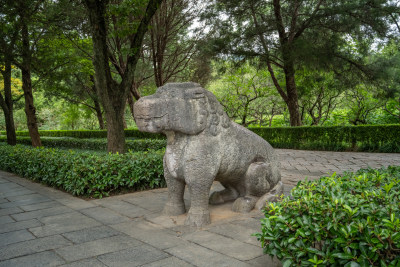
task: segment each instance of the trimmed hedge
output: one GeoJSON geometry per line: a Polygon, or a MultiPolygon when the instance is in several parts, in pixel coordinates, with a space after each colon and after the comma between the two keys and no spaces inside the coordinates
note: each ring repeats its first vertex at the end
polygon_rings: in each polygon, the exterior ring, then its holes
{"type": "Polygon", "coordinates": [[[34,148],[21,145],[11,146],[4,144],[0,144],[0,169],[6,171],[12,172],[27,178],[47,184],[64,190],[74,195],[96,197],[108,196],[112,192],[118,191],[126,189],[134,191],[161,187],[165,187],[166,185],[163,175],[163,157],[164,151],[152,151],[136,153],[116,154],[101,154],[53,149],[54,148],[34,148]]]}
{"type": "Polygon", "coordinates": [[[265,218],[261,220],[263,232],[256,234],[264,249],[264,253],[275,256],[283,262],[283,266],[400,266],[400,166],[377,170],[360,170],[356,174],[350,173],[340,176],[324,177],[316,181],[301,181],[291,192],[291,197],[287,197],[276,203],[270,203],[265,210],[265,218]]]}
{"type": "Polygon", "coordinates": [[[394,124],[392,125],[371,125],[349,126],[328,126],[330,127],[316,126],[288,127],[262,128],[248,128],[265,139],[274,147],[279,148],[302,149],[328,150],[341,151],[350,151],[400,152],[400,124],[394,124]]]}
{"type": "MultiPolygon", "coordinates": [[[[321,126],[283,127],[264,128],[250,127],[249,129],[261,136],[270,143],[273,147],[280,148],[320,150],[347,151],[391,152],[400,152],[400,124],[393,124],[391,125],[371,125],[349,126],[331,126],[327,127],[321,126]]],[[[42,137],[64,137],[87,138],[106,138],[107,132],[103,130],[76,130],[60,131],[56,130],[52,131],[39,131],[42,137]]],[[[165,139],[165,135],[159,134],[145,133],[135,129],[125,130],[126,137],[153,139],[165,139]]],[[[29,136],[27,131],[17,131],[17,136],[29,136]]],[[[4,131],[0,132],[5,135],[4,131]]]]}
{"type": "MultiPolygon", "coordinates": [[[[100,150],[107,151],[107,139],[104,138],[100,139],[96,138],[88,139],[73,138],[65,137],[41,137],[42,144],[44,147],[63,148],[72,148],[94,150],[100,150]]],[[[126,142],[126,148],[132,152],[137,151],[158,150],[162,149],[166,147],[166,140],[162,139],[139,139],[131,140],[127,139],[126,142]]],[[[31,145],[31,141],[30,137],[26,136],[17,136],[17,144],[31,145]]],[[[0,136],[0,142],[6,142],[7,140],[5,136],[0,136]]]]}
{"type": "MultiPolygon", "coordinates": [[[[107,130],[40,130],[39,133],[41,137],[63,137],[84,138],[107,138],[107,130]]],[[[161,134],[158,134],[142,132],[136,129],[125,129],[125,137],[129,138],[136,138],[141,139],[146,138],[161,139],[165,139],[165,136],[161,134]]],[[[16,136],[29,136],[29,131],[16,131],[16,136]]],[[[0,131],[0,135],[6,135],[6,131],[0,131]]]]}

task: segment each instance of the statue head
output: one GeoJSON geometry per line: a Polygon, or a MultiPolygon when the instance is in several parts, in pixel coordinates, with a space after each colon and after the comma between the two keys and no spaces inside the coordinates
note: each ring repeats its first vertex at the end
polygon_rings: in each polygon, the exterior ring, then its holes
{"type": "Polygon", "coordinates": [[[155,94],[141,98],[134,104],[134,115],[136,123],[140,131],[155,133],[170,131],[193,135],[199,134],[204,131],[208,131],[214,136],[218,134],[220,127],[226,128],[230,126],[230,120],[220,104],[212,93],[206,90],[196,83],[187,82],[189,83],[170,83],[158,88],[155,94]]]}

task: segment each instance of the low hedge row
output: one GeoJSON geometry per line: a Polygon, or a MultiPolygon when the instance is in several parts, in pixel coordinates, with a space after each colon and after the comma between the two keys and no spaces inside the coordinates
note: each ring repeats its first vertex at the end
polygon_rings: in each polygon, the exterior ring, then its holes
{"type": "MultiPolygon", "coordinates": [[[[81,149],[96,150],[100,150],[107,151],[107,139],[103,138],[101,139],[97,138],[85,139],[78,138],[60,137],[41,137],[42,144],[44,147],[63,148],[76,148],[81,149]]],[[[166,140],[162,139],[137,139],[131,140],[127,139],[126,142],[126,146],[127,150],[136,151],[159,150],[166,147],[166,140]]],[[[31,141],[30,137],[26,136],[17,136],[17,144],[31,145],[31,141]]],[[[0,136],[0,142],[6,142],[6,136],[0,136]]]]}
{"type": "MultiPolygon", "coordinates": [[[[107,130],[40,130],[39,133],[41,137],[63,137],[84,138],[107,138],[107,130]]],[[[125,129],[125,137],[137,138],[140,139],[147,138],[160,139],[164,139],[165,137],[164,135],[151,133],[141,132],[136,129],[125,129]]],[[[16,136],[29,136],[29,131],[16,131],[16,136]]],[[[6,131],[0,131],[0,135],[6,135],[6,131]]]]}
{"type": "Polygon", "coordinates": [[[400,266],[400,167],[388,167],[387,169],[375,170],[370,169],[358,171],[356,174],[350,173],[340,176],[325,177],[315,181],[301,181],[291,192],[291,198],[287,197],[276,203],[270,203],[265,210],[265,217],[262,221],[262,233],[255,234],[261,242],[265,253],[274,256],[283,261],[283,266],[400,266]]]}
{"type": "MultiPolygon", "coordinates": [[[[269,142],[274,147],[279,148],[302,149],[320,150],[349,151],[391,152],[400,152],[400,124],[393,124],[391,125],[371,125],[349,126],[331,126],[327,127],[321,126],[283,127],[264,128],[254,127],[248,128],[259,135],[269,142]]],[[[63,137],[88,138],[106,138],[107,132],[103,130],[70,130],[66,131],[51,130],[47,131],[39,131],[42,137],[63,137]]],[[[153,139],[165,139],[165,136],[159,134],[145,133],[135,129],[125,130],[126,137],[153,139]]],[[[27,131],[17,131],[17,136],[29,136],[27,131]]],[[[5,135],[4,130],[0,134],[5,135]]]]}
{"type": "Polygon", "coordinates": [[[67,150],[61,150],[50,148],[34,148],[21,145],[11,146],[4,144],[0,144],[0,169],[6,171],[12,172],[27,178],[47,184],[64,190],[74,195],[82,196],[99,197],[106,196],[113,192],[128,189],[134,191],[161,187],[165,187],[166,185],[163,175],[163,155],[164,151],[152,151],[136,153],[131,152],[124,154],[100,154],[67,150]]]}
{"type": "Polygon", "coordinates": [[[347,151],[393,152],[400,152],[400,124],[391,125],[371,125],[349,126],[328,126],[330,127],[316,126],[288,127],[262,128],[248,128],[259,135],[269,142],[274,147],[278,148],[305,149],[347,151]]]}

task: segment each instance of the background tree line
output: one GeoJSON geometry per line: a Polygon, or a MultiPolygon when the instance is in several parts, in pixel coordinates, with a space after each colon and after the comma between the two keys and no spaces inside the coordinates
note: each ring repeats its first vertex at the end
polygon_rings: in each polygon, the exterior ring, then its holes
{"type": "Polygon", "coordinates": [[[222,103],[230,117],[243,125],[282,126],[384,123],[398,123],[400,119],[400,101],[399,72],[400,56],[398,43],[400,6],[398,1],[380,0],[286,0],[260,0],[240,1],[206,0],[201,2],[188,0],[56,0],[0,0],[0,64],[1,80],[0,103],[4,116],[3,128],[7,130],[8,144],[16,144],[15,129],[29,129],[33,146],[41,146],[38,129],[93,128],[108,129],[108,152],[125,152],[124,128],[133,127],[133,103],[142,96],[154,92],[155,88],[172,81],[194,81],[214,92],[222,103]]]}

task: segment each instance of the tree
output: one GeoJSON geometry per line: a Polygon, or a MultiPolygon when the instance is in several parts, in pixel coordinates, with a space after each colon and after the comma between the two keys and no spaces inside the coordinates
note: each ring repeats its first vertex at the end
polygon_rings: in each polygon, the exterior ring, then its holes
{"type": "Polygon", "coordinates": [[[0,92],[0,105],[4,113],[6,126],[7,142],[10,145],[16,145],[16,136],[14,120],[14,106],[13,108],[14,101],[12,97],[12,64],[14,57],[16,43],[18,36],[18,26],[15,22],[16,18],[16,14],[5,11],[7,7],[6,2],[0,1],[0,18],[0,71],[2,75],[3,85],[3,92],[0,92]]]}
{"type": "Polygon", "coordinates": [[[340,80],[335,76],[333,72],[327,72],[304,69],[302,71],[298,71],[298,87],[300,100],[301,116],[303,123],[305,113],[308,114],[311,119],[311,125],[322,125],[329,117],[331,113],[339,103],[340,97],[344,90],[344,85],[340,83],[340,80]]]}
{"type": "MultiPolygon", "coordinates": [[[[0,105],[2,109],[5,116],[7,143],[10,145],[16,145],[16,136],[14,120],[14,115],[13,117],[14,109],[14,102],[18,100],[13,100],[13,90],[15,95],[16,88],[12,85],[16,83],[21,86],[20,80],[12,77],[12,70],[13,66],[11,65],[11,61],[5,59],[5,65],[0,67],[0,72],[2,75],[2,79],[3,86],[0,85],[0,105]]],[[[22,96],[24,94],[19,94],[22,96]]]]}
{"type": "Polygon", "coordinates": [[[347,90],[345,93],[347,100],[348,110],[347,117],[349,122],[354,125],[367,124],[369,116],[373,111],[384,106],[384,103],[379,95],[380,92],[377,92],[377,88],[364,84],[360,84],[351,90],[347,90]]]}
{"type": "Polygon", "coordinates": [[[40,53],[41,55],[41,64],[48,67],[37,70],[38,74],[42,78],[40,87],[45,91],[47,96],[61,98],[73,104],[80,104],[90,109],[97,117],[100,129],[105,129],[103,114],[94,81],[94,71],[92,62],[90,57],[92,44],[87,38],[82,38],[78,41],[76,37],[69,35],[67,40],[64,34],[56,29],[55,35],[54,39],[42,40],[40,53]],[[79,49],[75,46],[79,41],[79,49]]]}
{"type": "Polygon", "coordinates": [[[35,51],[37,42],[41,35],[39,32],[33,39],[31,26],[35,20],[43,1],[37,0],[39,1],[31,0],[28,1],[18,0],[13,1],[4,1],[3,5],[5,16],[12,14],[15,15],[8,18],[14,18],[16,22],[14,25],[18,30],[17,40],[15,40],[15,46],[10,43],[8,47],[9,56],[8,60],[12,60],[12,63],[20,68],[22,75],[22,88],[24,93],[25,103],[25,111],[27,119],[27,124],[33,147],[41,146],[40,137],[37,124],[36,111],[33,100],[31,74],[32,60],[32,55],[35,51]],[[12,52],[11,50],[15,48],[12,52]]]}
{"type": "MultiPolygon", "coordinates": [[[[130,35],[129,39],[130,43],[128,50],[129,54],[124,72],[119,82],[113,79],[112,73],[109,62],[110,48],[107,44],[108,28],[107,8],[109,3],[107,0],[85,0],[84,2],[88,12],[92,33],[94,56],[93,62],[95,70],[95,83],[104,109],[107,122],[107,129],[108,151],[114,153],[118,152],[122,153],[125,152],[125,138],[123,120],[126,99],[133,82],[135,69],[139,57],[144,35],[152,17],[163,0],[150,0],[146,7],[140,22],[129,24],[130,28],[134,26],[135,34],[130,35]]],[[[131,22],[129,16],[124,19],[126,23],[131,22]]],[[[121,3],[128,5],[129,0],[121,3]]],[[[138,5],[139,2],[134,4],[138,5]]]]}
{"type": "Polygon", "coordinates": [[[272,122],[272,118],[278,113],[279,107],[279,101],[276,101],[276,96],[275,92],[270,90],[272,87],[270,75],[267,71],[258,70],[250,65],[249,63],[246,63],[237,68],[229,64],[228,64],[222,68],[227,69],[226,73],[217,81],[210,85],[211,89],[216,95],[230,118],[239,119],[241,124],[244,126],[254,123],[262,124],[266,116],[269,116],[270,123],[272,122]]]}
{"type": "Polygon", "coordinates": [[[189,9],[189,0],[165,0],[152,18],[149,34],[149,45],[156,86],[160,87],[186,69],[194,53],[195,44],[195,40],[185,37],[188,28],[196,15],[193,9],[189,9]]]}
{"type": "Polygon", "coordinates": [[[299,95],[296,83],[296,72],[299,67],[310,66],[337,68],[348,64],[355,68],[367,71],[359,55],[363,52],[368,52],[367,48],[372,44],[371,39],[384,36],[389,29],[390,23],[387,18],[392,14],[397,14],[399,9],[392,1],[382,0],[358,0],[354,1],[342,0],[317,1],[307,0],[240,0],[236,1],[216,0],[211,3],[203,17],[209,21],[209,25],[214,25],[215,37],[214,48],[224,54],[228,54],[234,57],[258,57],[270,73],[275,87],[286,104],[290,114],[290,125],[295,126],[301,125],[301,117],[299,111],[299,95]],[[350,40],[358,40],[361,48],[356,53],[342,48],[350,40]],[[283,72],[283,78],[278,77],[277,70],[283,72]]]}

